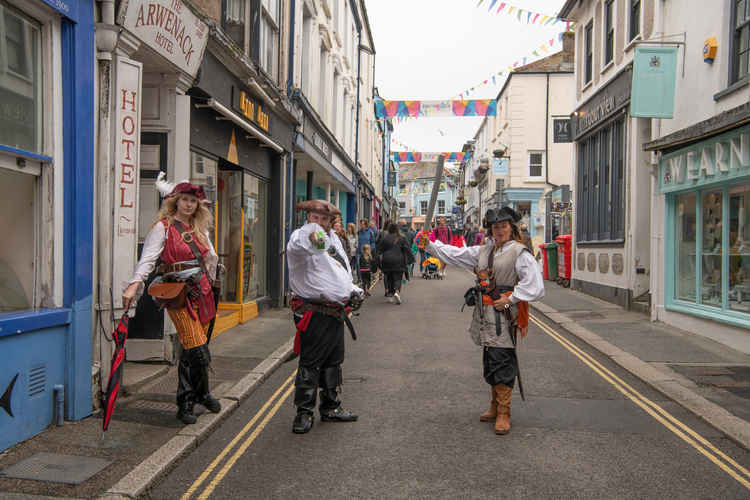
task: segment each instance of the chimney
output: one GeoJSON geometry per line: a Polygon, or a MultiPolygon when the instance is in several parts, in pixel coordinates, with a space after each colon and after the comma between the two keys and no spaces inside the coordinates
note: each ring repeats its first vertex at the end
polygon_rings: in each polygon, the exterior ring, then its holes
{"type": "Polygon", "coordinates": [[[570,31],[563,32],[563,62],[574,62],[575,48],[575,36],[574,32],[570,31]]]}

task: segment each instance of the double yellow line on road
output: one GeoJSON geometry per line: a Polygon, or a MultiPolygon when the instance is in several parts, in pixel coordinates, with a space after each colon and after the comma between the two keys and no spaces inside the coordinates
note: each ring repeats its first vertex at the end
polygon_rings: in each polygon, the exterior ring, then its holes
{"type": "Polygon", "coordinates": [[[247,433],[252,429],[251,433],[221,468],[197,498],[203,500],[208,499],[217,486],[254,441],[290,395],[294,389],[293,381],[297,371],[296,369],[267,401],[255,415],[210,464],[206,469],[193,483],[180,500],[187,500],[199,490],[201,486],[225,458],[247,433]],[[254,426],[262,417],[262,421],[256,426],[254,426]]]}
{"type": "Polygon", "coordinates": [[[684,441],[690,445],[750,491],[750,472],[685,424],[676,418],[657,404],[640,393],[609,370],[591,356],[537,318],[532,314],[530,320],[543,331],[572,353],[587,365],[595,372],[647,413],[684,441]]]}

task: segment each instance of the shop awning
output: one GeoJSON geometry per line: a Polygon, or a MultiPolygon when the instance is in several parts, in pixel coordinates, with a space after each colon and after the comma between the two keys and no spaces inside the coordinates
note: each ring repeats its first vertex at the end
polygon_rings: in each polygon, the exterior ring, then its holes
{"type": "Polygon", "coordinates": [[[283,147],[281,146],[261,131],[243,119],[238,115],[211,97],[205,105],[201,104],[197,104],[198,107],[209,107],[213,109],[259,140],[278,153],[283,153],[284,151],[283,147]]]}

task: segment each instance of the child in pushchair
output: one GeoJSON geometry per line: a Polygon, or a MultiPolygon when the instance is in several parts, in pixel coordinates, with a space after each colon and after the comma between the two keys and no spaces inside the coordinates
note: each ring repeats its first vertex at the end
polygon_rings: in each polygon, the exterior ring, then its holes
{"type": "Polygon", "coordinates": [[[442,276],[440,272],[441,265],[441,261],[434,257],[428,256],[422,264],[422,275],[423,279],[442,279],[442,276]]]}

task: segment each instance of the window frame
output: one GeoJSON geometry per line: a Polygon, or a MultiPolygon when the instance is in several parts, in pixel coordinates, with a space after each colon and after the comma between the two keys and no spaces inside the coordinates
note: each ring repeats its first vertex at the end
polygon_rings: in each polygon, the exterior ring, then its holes
{"type": "Polygon", "coordinates": [[[603,7],[603,52],[603,59],[602,64],[603,68],[608,66],[614,59],[614,40],[616,23],[615,22],[615,0],[605,0],[603,7]]]}
{"type": "Polygon", "coordinates": [[[592,18],[586,25],[584,28],[584,54],[583,63],[584,69],[583,73],[584,79],[584,85],[589,84],[593,78],[593,34],[594,22],[592,18]]]}
{"type": "MultiPolygon", "coordinates": [[[[739,56],[738,51],[740,48],[740,44],[739,40],[741,36],[741,32],[746,29],[749,31],[748,36],[750,39],[750,15],[740,27],[736,27],[737,21],[737,7],[740,0],[729,0],[731,10],[730,17],[730,31],[731,35],[729,41],[730,48],[729,52],[730,56],[729,67],[728,84],[731,85],[740,82],[750,80],[750,54],[749,57],[747,72],[743,75],[739,75],[739,56]]],[[[748,10],[748,2],[745,5],[746,13],[748,10]]],[[[750,52],[750,42],[749,47],[744,53],[750,52]]]]}
{"type": "Polygon", "coordinates": [[[596,244],[624,244],[624,233],[626,210],[625,202],[627,154],[626,143],[627,139],[626,118],[624,113],[619,113],[581,140],[577,141],[577,164],[576,184],[577,195],[576,240],[579,245],[596,244]],[[603,161],[607,155],[609,162],[603,161]]]}
{"type": "Polygon", "coordinates": [[[527,178],[532,179],[539,179],[544,177],[545,157],[545,151],[541,150],[527,150],[527,178]],[[531,156],[536,154],[540,154],[540,163],[532,165],[531,156]],[[536,167],[537,165],[540,169],[539,175],[532,175],[532,166],[536,167]]]}
{"type": "Polygon", "coordinates": [[[261,69],[265,74],[270,76],[273,82],[278,84],[280,75],[280,45],[281,35],[280,30],[282,3],[280,0],[261,0],[260,5],[260,27],[258,36],[259,50],[258,64],[261,69]],[[265,39],[266,28],[269,28],[273,34],[273,61],[266,61],[268,46],[269,40],[265,39]],[[266,3],[270,1],[275,3],[277,10],[275,18],[267,9],[266,3]]]}
{"type": "Polygon", "coordinates": [[[438,215],[445,215],[446,207],[446,200],[442,199],[443,200],[437,200],[437,203],[438,215]]]}
{"type": "Polygon", "coordinates": [[[630,0],[628,8],[628,42],[635,40],[637,36],[641,34],[642,10],[643,4],[641,0],[630,0]],[[633,15],[637,8],[638,17],[637,22],[634,22],[633,15]],[[637,31],[633,30],[637,29],[637,31]]]}
{"type": "Polygon", "coordinates": [[[420,200],[420,215],[426,215],[429,208],[428,203],[426,200],[420,200]]]}
{"type": "Polygon", "coordinates": [[[31,72],[38,71],[38,88],[35,92],[39,102],[37,114],[38,151],[30,151],[0,144],[0,169],[34,176],[34,195],[32,241],[34,256],[33,282],[29,309],[0,313],[0,336],[19,334],[29,330],[64,324],[70,322],[70,310],[64,307],[64,277],[63,246],[64,180],[63,131],[53,125],[62,122],[63,96],[62,79],[51,76],[61,74],[63,54],[62,22],[60,16],[45,8],[31,3],[24,4],[1,1],[3,9],[8,8],[37,27],[38,31],[38,68],[31,68],[31,72]],[[24,159],[26,163],[19,163],[18,158],[24,159]]]}

